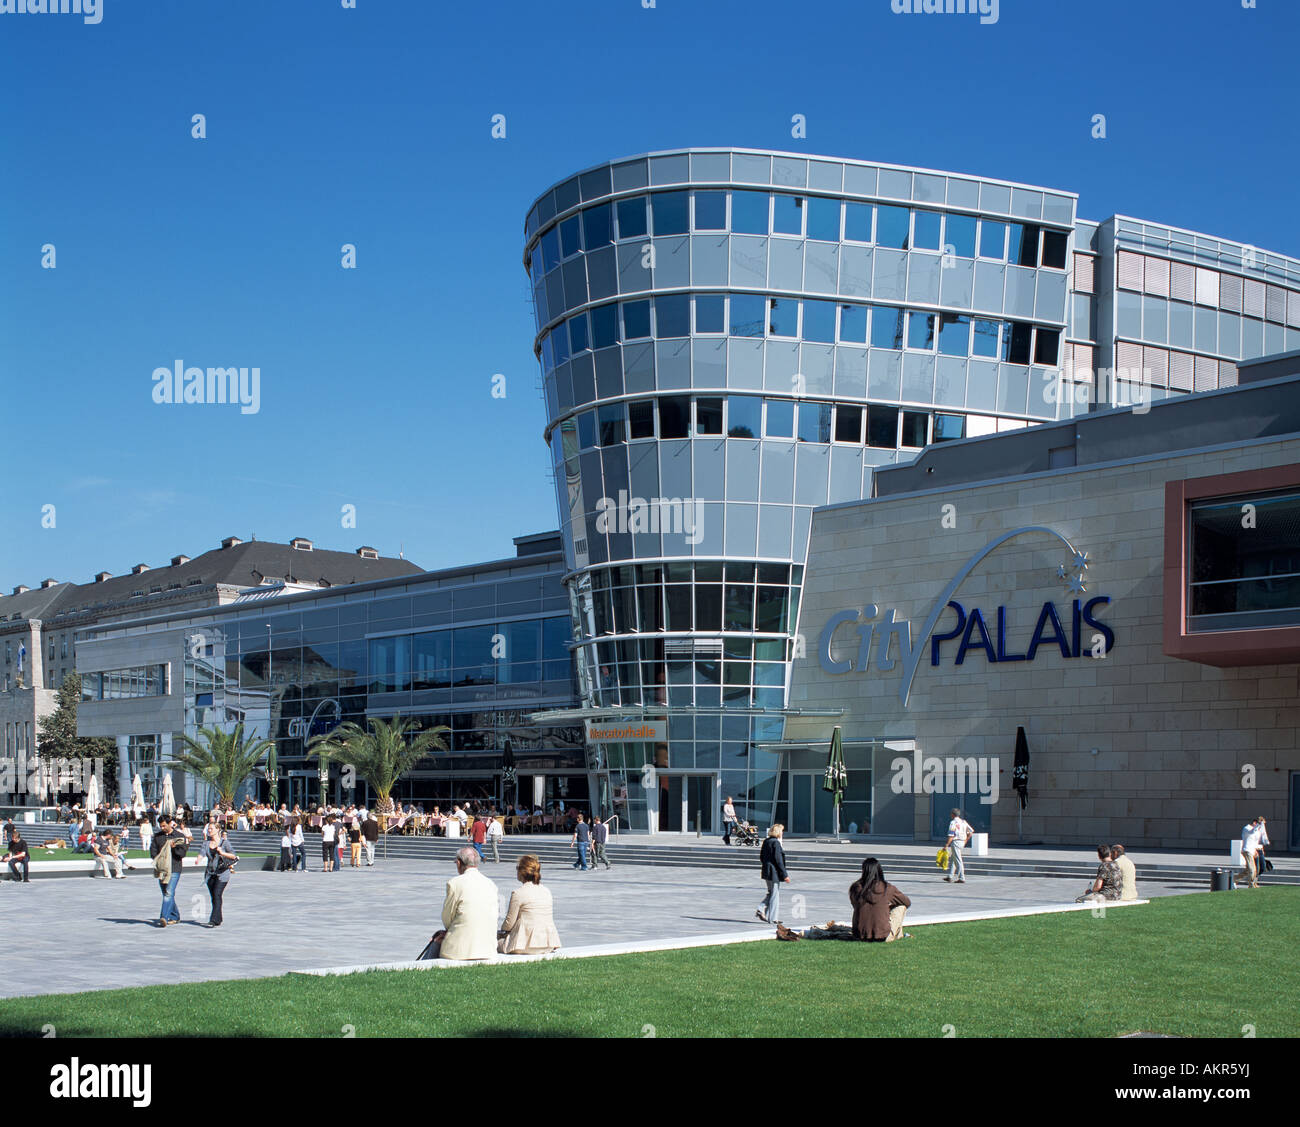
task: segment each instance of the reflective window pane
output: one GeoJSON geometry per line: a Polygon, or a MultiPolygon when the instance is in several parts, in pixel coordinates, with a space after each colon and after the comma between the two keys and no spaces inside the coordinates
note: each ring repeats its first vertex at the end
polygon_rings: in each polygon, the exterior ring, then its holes
{"type": "Polygon", "coordinates": [[[570,356],[569,345],[569,335],[564,324],[559,324],[551,334],[552,347],[556,366],[568,360],[570,356]]]}
{"type": "Polygon", "coordinates": [[[804,199],[800,197],[778,194],[774,196],[773,233],[799,235],[803,234],[804,199]]]}
{"type": "Polygon", "coordinates": [[[647,234],[646,201],[643,196],[617,201],[618,235],[620,239],[643,237],[647,234]]]}
{"type": "Polygon", "coordinates": [[[703,397],[696,400],[695,406],[696,412],[696,434],[701,435],[722,435],[723,410],[721,398],[703,397]]]}
{"type": "Polygon", "coordinates": [[[599,415],[600,445],[605,446],[615,445],[625,441],[625,423],[624,408],[622,404],[600,406],[599,415]]]}
{"type": "Polygon", "coordinates": [[[608,244],[612,241],[612,221],[611,206],[607,203],[586,210],[583,214],[584,240],[585,248],[589,251],[608,244]]]}
{"type": "Polygon", "coordinates": [[[934,429],[933,442],[939,442],[965,438],[965,416],[952,414],[936,414],[934,418],[934,429]]]}
{"type": "Polygon", "coordinates": [[[840,201],[818,197],[814,197],[807,200],[807,238],[835,242],[840,240],[840,201]]]}
{"type": "Polygon", "coordinates": [[[578,415],[577,419],[578,425],[578,439],[580,448],[587,448],[594,447],[596,443],[596,425],[595,412],[587,411],[578,415]]]}
{"type": "Polygon", "coordinates": [[[862,203],[846,202],[844,206],[844,240],[849,241],[868,243],[872,242],[872,225],[873,209],[871,205],[862,203]]]}
{"type": "Polygon", "coordinates": [[[732,396],[727,399],[727,436],[739,438],[758,438],[761,432],[761,399],[755,396],[732,396]]]}
{"type": "Polygon", "coordinates": [[[618,307],[614,304],[609,304],[591,309],[591,331],[593,348],[599,349],[618,343],[618,307]]]}
{"type": "Polygon", "coordinates": [[[766,400],[766,424],[765,433],[767,437],[788,438],[794,438],[794,404],[787,400],[766,400]]]}
{"type": "Polygon", "coordinates": [[[558,234],[557,229],[553,227],[542,236],[540,244],[542,253],[544,271],[548,272],[558,265],[560,260],[558,234]]]}
{"type": "Polygon", "coordinates": [[[654,193],[651,198],[653,217],[653,231],[656,236],[686,233],[689,229],[689,193],[684,191],[654,193]]]}
{"type": "Polygon", "coordinates": [[[726,192],[696,192],[694,198],[694,224],[696,230],[724,230],[726,226],[726,192]]]}
{"type": "Polygon", "coordinates": [[[769,197],[768,193],[748,191],[734,191],[731,198],[731,230],[736,233],[768,235],[768,221],[769,197]]]}
{"type": "Polygon", "coordinates": [[[803,442],[826,443],[830,441],[831,421],[831,404],[803,403],[798,406],[798,440],[803,442]]]}
{"type": "Polygon", "coordinates": [[[689,397],[679,396],[662,397],[659,402],[660,416],[660,437],[664,439],[689,437],[690,413],[691,402],[689,397]]]}
{"type": "Polygon", "coordinates": [[[913,312],[908,315],[908,327],[907,346],[912,349],[929,350],[933,349],[934,343],[934,314],[913,312]]]}
{"type": "Polygon", "coordinates": [[[1044,231],[1042,245],[1042,265],[1050,268],[1064,269],[1066,265],[1068,236],[1065,232],[1051,231],[1044,231]]]}
{"type": "Polygon", "coordinates": [[[562,256],[566,258],[580,252],[581,248],[581,227],[579,215],[574,215],[563,221],[560,225],[560,235],[562,256]]]}
{"type": "Polygon", "coordinates": [[[926,412],[904,411],[902,415],[902,433],[900,446],[918,448],[927,445],[928,416],[926,412]]]}
{"type": "Polygon", "coordinates": [[[642,301],[628,302],[622,304],[623,322],[623,340],[629,340],[651,337],[650,314],[650,303],[647,299],[642,301]]]}
{"type": "Polygon", "coordinates": [[[802,338],[807,341],[832,343],[835,339],[836,305],[832,301],[806,300],[803,304],[803,327],[802,338]]]}
{"type": "Polygon", "coordinates": [[[921,210],[916,210],[914,214],[914,220],[913,249],[919,249],[940,250],[941,213],[921,210]]]}
{"type": "Polygon", "coordinates": [[[570,338],[571,354],[575,355],[589,347],[587,318],[585,313],[572,317],[568,323],[570,338]]]}
{"type": "Polygon", "coordinates": [[[980,319],[975,321],[973,339],[972,356],[994,358],[998,355],[999,322],[980,319]]]}
{"type": "Polygon", "coordinates": [[[1031,267],[1037,266],[1038,260],[1039,226],[1032,224],[1013,224],[1009,227],[1010,233],[1008,248],[1008,261],[1014,264],[1031,267]]]}
{"type": "Polygon", "coordinates": [[[722,333],[726,331],[725,318],[725,297],[720,294],[695,296],[695,332],[700,333],[722,333]]]}
{"type": "Polygon", "coordinates": [[[739,337],[761,337],[765,336],[766,316],[766,299],[760,295],[732,295],[730,299],[730,334],[739,337]]]}
{"type": "Polygon", "coordinates": [[[859,305],[842,305],[840,309],[840,320],[839,339],[844,342],[865,343],[867,326],[867,307],[859,305]]]}
{"type": "Polygon", "coordinates": [[[1034,357],[1034,363],[1055,368],[1058,362],[1060,331],[1039,328],[1036,333],[1034,357]]]}
{"type": "Polygon", "coordinates": [[[892,449],[897,448],[898,408],[873,405],[868,408],[868,446],[892,449]]]}
{"type": "Polygon", "coordinates": [[[1032,339],[1032,325],[1020,323],[1011,323],[1009,327],[1010,331],[1003,334],[1003,352],[1002,359],[1011,363],[1025,365],[1029,365],[1032,339]]]}
{"type": "Polygon", "coordinates": [[[835,427],[834,438],[836,442],[860,444],[862,440],[862,426],[864,409],[857,406],[837,405],[835,412],[835,427]]]}
{"type": "Polygon", "coordinates": [[[656,330],[655,334],[658,339],[690,336],[690,295],[669,295],[655,298],[656,330]]]}
{"type": "Polygon", "coordinates": [[[798,336],[798,320],[799,302],[794,300],[773,298],[769,300],[768,323],[768,331],[772,336],[793,338],[798,336]]]}
{"type": "Polygon", "coordinates": [[[898,308],[877,306],[872,308],[871,323],[871,343],[872,347],[897,349],[902,347],[904,319],[904,311],[898,308]]]}
{"type": "Polygon", "coordinates": [[[876,209],[876,241],[879,246],[897,249],[906,249],[908,245],[910,218],[909,209],[887,206],[881,206],[876,209]]]}
{"type": "Polygon", "coordinates": [[[980,258],[1001,260],[1005,258],[1006,224],[985,219],[980,222],[979,253],[980,258]]]}
{"type": "Polygon", "coordinates": [[[976,242],[976,219],[970,216],[948,215],[945,219],[945,250],[951,248],[950,253],[962,258],[974,258],[976,242]]]}
{"type": "Polygon", "coordinates": [[[969,352],[970,326],[970,317],[951,313],[941,313],[940,320],[939,351],[945,355],[958,356],[967,356],[969,352]]]}
{"type": "Polygon", "coordinates": [[[654,401],[640,401],[628,403],[628,420],[630,439],[654,438],[654,401]]]}

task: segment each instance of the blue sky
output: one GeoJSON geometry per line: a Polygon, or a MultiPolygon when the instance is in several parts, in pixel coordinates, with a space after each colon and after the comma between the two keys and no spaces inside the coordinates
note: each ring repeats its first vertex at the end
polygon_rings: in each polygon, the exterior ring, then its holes
{"type": "Polygon", "coordinates": [[[0,407],[5,465],[0,492],[0,591],[49,576],[77,581],[215,547],[223,536],[310,537],[322,548],[372,546],[434,568],[512,555],[511,536],[556,527],[522,248],[522,223],[530,202],[552,183],[603,159],[690,145],[776,148],[981,174],[1079,192],[1083,218],[1128,213],[1300,256],[1294,115],[1300,8],[1293,0],[1147,0],[1000,0],[998,23],[982,27],[974,16],[894,15],[889,0],[655,0],[505,0],[472,4],[320,0],[106,0],[98,25],[72,14],[0,14],[0,407]],[[176,363],[261,368],[261,410],[155,404],[151,372],[176,363]],[[1108,139],[1091,139],[1092,114],[1107,114],[1108,139]],[[358,269],[340,269],[342,244],[356,244],[358,269]],[[191,139],[192,114],[206,114],[207,140],[191,139]],[[791,138],[791,115],[806,114],[807,140],[791,138]],[[41,246],[55,245],[57,269],[41,269],[41,246]],[[490,137],[495,113],[506,114],[507,138],[490,137]],[[493,374],[506,375],[506,398],[492,398],[493,374]],[[356,528],[342,527],[342,506],[355,505],[356,528]]]}

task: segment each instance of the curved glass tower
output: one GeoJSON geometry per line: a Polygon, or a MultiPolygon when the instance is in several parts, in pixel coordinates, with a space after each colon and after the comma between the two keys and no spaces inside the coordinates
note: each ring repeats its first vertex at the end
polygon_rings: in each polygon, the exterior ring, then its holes
{"type": "MultiPolygon", "coordinates": [[[[1120,250],[1129,221],[1077,222],[1075,194],[954,174],[768,152],[693,149],[648,155],[591,168],[546,191],[527,215],[525,262],[533,290],[551,446],[584,706],[602,718],[662,722],[649,742],[591,744],[588,763],[631,828],[714,829],[721,795],[732,794],[752,817],[767,821],[794,799],[798,766],[766,746],[782,737],[812,508],[871,495],[872,467],[910,458],[927,444],[1029,425],[1133,394],[1130,381],[1093,368],[1135,355],[1107,326],[1134,305],[1133,294],[1116,298],[1134,254],[1120,250]]],[[[1187,388],[1144,382],[1142,394],[1163,395],[1234,379],[1233,353],[1193,363],[1187,388]]],[[[1300,291],[1300,263],[1281,259],[1282,278],[1300,291]]],[[[868,822],[870,793],[848,799],[846,825],[860,800],[868,822]]]]}

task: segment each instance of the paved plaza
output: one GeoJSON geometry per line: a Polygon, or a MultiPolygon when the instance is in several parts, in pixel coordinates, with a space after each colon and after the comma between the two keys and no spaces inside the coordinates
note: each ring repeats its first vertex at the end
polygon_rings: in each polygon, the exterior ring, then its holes
{"type": "MultiPolygon", "coordinates": [[[[163,931],[152,926],[161,905],[157,883],[147,874],[136,872],[123,881],[83,878],[45,879],[22,885],[0,882],[0,918],[4,919],[5,957],[0,963],[0,997],[238,978],[414,959],[437,927],[446,880],[455,874],[452,863],[392,859],[369,868],[304,873],[246,872],[237,874],[225,895],[223,927],[207,930],[208,898],[199,873],[186,872],[177,894],[183,922],[163,931]]],[[[753,917],[765,889],[756,872],[727,869],[629,866],[583,873],[566,866],[546,865],[542,878],[554,895],[556,924],[565,948],[771,931],[753,917]]],[[[1021,877],[970,877],[965,885],[945,885],[937,868],[931,875],[899,875],[892,879],[912,898],[916,922],[950,913],[993,913],[1071,904],[1087,880],[1021,877]]],[[[791,864],[791,884],[783,886],[781,916],[791,926],[847,919],[850,872],[801,873],[791,864]]],[[[514,866],[506,861],[482,869],[501,889],[500,913],[515,883],[514,866]]],[[[1140,879],[1139,894],[1145,898],[1190,891],[1140,879]]]]}

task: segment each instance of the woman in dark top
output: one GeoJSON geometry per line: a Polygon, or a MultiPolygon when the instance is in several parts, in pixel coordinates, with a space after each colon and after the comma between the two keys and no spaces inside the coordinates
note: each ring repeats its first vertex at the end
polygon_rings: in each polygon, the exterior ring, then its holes
{"type": "Polygon", "coordinates": [[[902,925],[906,911],[911,905],[911,901],[900,889],[886,882],[881,865],[875,857],[864,859],[861,879],[851,886],[849,894],[853,909],[853,935],[857,940],[890,942],[903,936],[902,925]]]}

